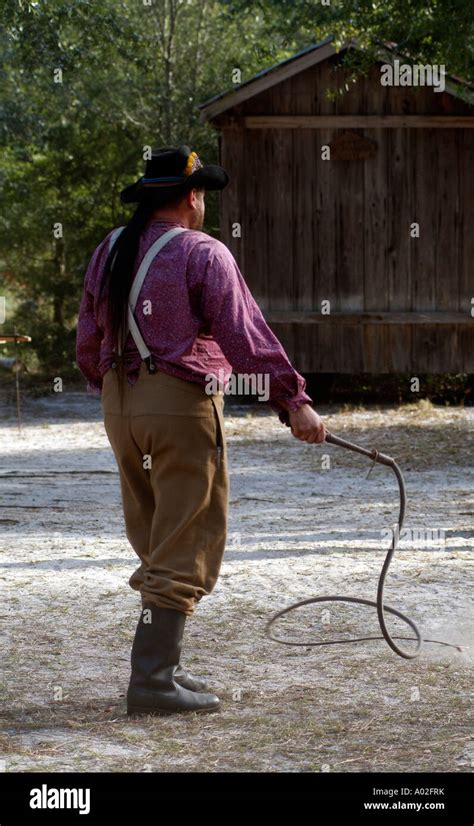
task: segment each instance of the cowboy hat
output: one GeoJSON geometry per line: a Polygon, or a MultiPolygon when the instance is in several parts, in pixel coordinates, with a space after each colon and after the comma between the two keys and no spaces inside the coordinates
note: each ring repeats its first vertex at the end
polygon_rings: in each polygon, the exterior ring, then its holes
{"type": "Polygon", "coordinates": [[[222,190],[230,180],[227,173],[222,167],[215,165],[203,165],[196,152],[192,152],[188,146],[182,145],[178,147],[167,147],[152,151],[152,157],[146,161],[145,174],[134,183],[126,187],[120,194],[121,201],[125,204],[139,201],[144,193],[151,191],[162,192],[164,196],[184,194],[194,188],[203,188],[207,190],[222,190]]]}

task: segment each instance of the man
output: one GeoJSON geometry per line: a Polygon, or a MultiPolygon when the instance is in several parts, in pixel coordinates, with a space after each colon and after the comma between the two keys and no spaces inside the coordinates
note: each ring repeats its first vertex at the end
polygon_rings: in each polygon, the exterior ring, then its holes
{"type": "Polygon", "coordinates": [[[101,394],[105,428],[118,464],[127,537],[142,562],[128,583],[141,593],[142,609],[131,652],[132,673],[127,695],[127,712],[159,714],[187,711],[216,711],[220,700],[206,690],[206,682],[188,673],[179,663],[185,622],[201,598],[211,592],[218,578],[225,546],[229,487],[222,393],[206,393],[209,375],[230,377],[232,371],[270,376],[269,403],[296,438],[312,443],[323,442],[327,431],[305,392],[305,380],[292,367],[280,343],[266,323],[226,245],[202,232],[206,189],[222,190],[228,183],[227,173],[219,166],[203,165],[197,154],[182,146],[155,151],[147,164],[144,176],[121,192],[122,203],[139,203],[127,226],[108,235],[96,249],[86,274],[77,330],[76,362],[87,380],[89,393],[101,394]]]}

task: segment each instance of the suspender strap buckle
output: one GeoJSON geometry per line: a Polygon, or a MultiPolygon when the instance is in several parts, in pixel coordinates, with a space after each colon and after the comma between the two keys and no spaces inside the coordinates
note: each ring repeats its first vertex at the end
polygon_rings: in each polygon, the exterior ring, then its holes
{"type": "Polygon", "coordinates": [[[156,372],[156,366],[153,361],[151,355],[150,355],[146,357],[145,356],[144,361],[150,374],[156,372]]]}

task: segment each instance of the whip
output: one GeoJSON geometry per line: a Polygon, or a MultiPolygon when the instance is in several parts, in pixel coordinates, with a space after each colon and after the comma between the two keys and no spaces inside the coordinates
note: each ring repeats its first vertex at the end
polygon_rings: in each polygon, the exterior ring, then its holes
{"type": "Polygon", "coordinates": [[[274,614],[265,626],[265,633],[272,640],[285,645],[312,646],[324,646],[340,644],[351,644],[366,641],[384,639],[393,651],[402,658],[413,659],[419,655],[424,642],[451,647],[461,652],[463,647],[443,641],[422,638],[419,629],[412,620],[400,611],[390,607],[383,602],[385,580],[394,554],[397,548],[405,514],[406,502],[406,492],[404,480],[401,470],[393,458],[382,453],[375,449],[370,450],[350,442],[327,432],[325,441],[365,455],[373,460],[368,476],[377,462],[390,467],[395,474],[398,483],[400,500],[398,523],[384,561],[378,584],[376,601],[351,596],[333,595],[314,597],[297,602],[274,614]],[[325,602],[339,602],[363,605],[376,608],[382,636],[370,636],[347,639],[311,642],[300,642],[282,639],[270,632],[277,619],[304,605],[325,602]],[[385,613],[391,614],[399,618],[411,628],[416,636],[395,636],[390,634],[386,624],[385,613]],[[412,651],[405,651],[394,640],[416,640],[416,648],[412,651]]]}

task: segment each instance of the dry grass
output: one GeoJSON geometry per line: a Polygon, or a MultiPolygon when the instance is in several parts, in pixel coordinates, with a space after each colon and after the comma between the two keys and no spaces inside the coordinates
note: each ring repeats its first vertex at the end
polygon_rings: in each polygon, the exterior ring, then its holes
{"type": "MultiPolygon", "coordinates": [[[[126,587],[135,559],[125,539],[115,467],[95,402],[80,395],[72,401],[76,417],[55,407],[56,401],[31,400],[25,411],[25,432],[19,440],[12,415],[3,429],[5,490],[0,516],[4,530],[1,576],[5,596],[1,615],[6,631],[0,752],[7,771],[414,771],[473,771],[474,742],[470,728],[472,672],[472,648],[462,654],[429,645],[415,662],[398,659],[383,642],[327,648],[277,646],[263,635],[265,622],[273,612],[295,600],[322,593],[373,595],[383,556],[376,532],[393,521],[396,505],[394,480],[379,466],[365,482],[367,463],[359,456],[330,447],[331,471],[321,474],[321,448],[308,449],[258,406],[253,411],[226,411],[231,477],[230,539],[218,585],[210,598],[204,600],[186,629],[184,664],[205,676],[223,701],[218,714],[128,719],[125,712],[130,647],[139,608],[138,597],[126,587]]],[[[448,538],[443,550],[400,550],[389,581],[387,600],[420,622],[425,635],[472,644],[473,617],[468,611],[472,595],[472,412],[462,408],[438,408],[425,401],[399,408],[330,408],[321,411],[332,433],[395,456],[405,472],[409,498],[408,524],[443,526],[448,538]]],[[[376,617],[369,611],[331,606],[331,625],[322,627],[320,613],[309,610],[289,620],[287,632],[308,638],[377,633],[376,617]]]]}

